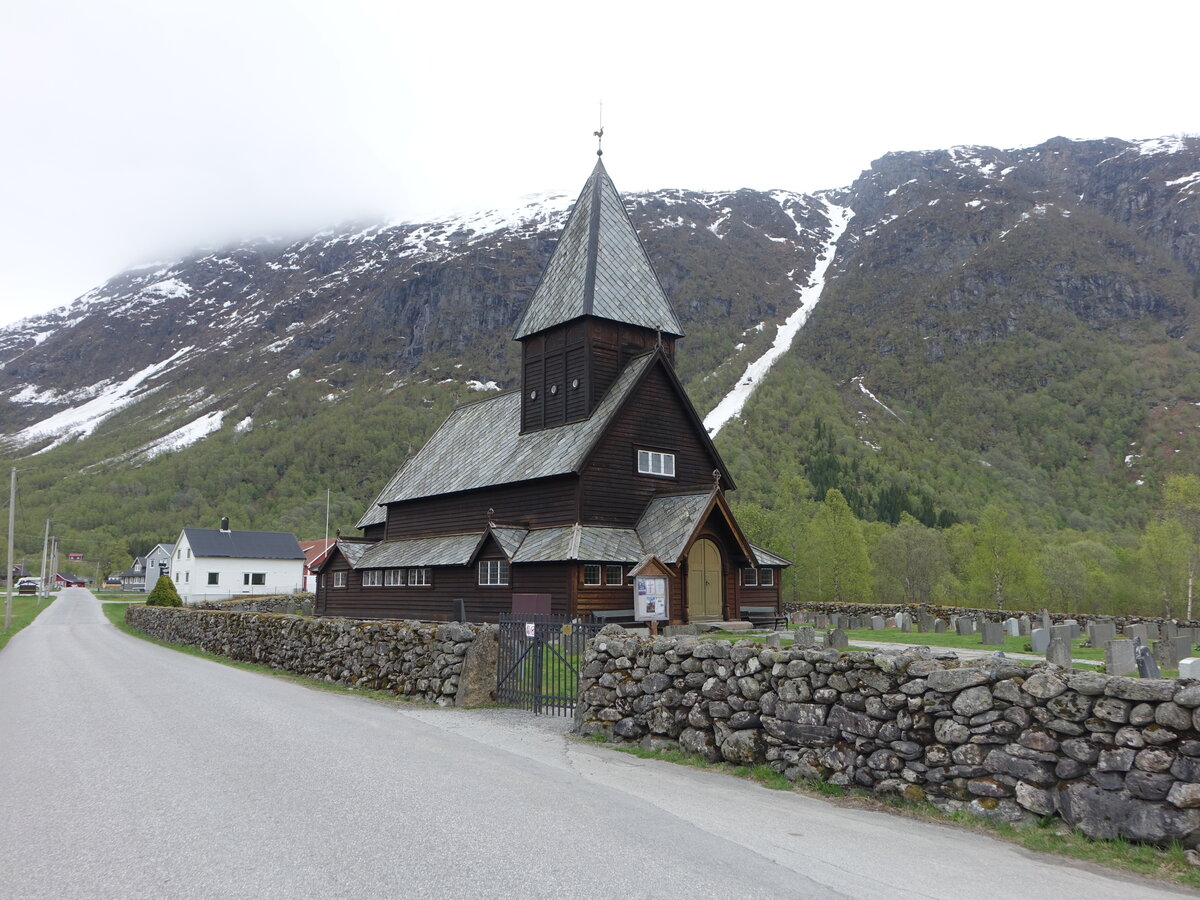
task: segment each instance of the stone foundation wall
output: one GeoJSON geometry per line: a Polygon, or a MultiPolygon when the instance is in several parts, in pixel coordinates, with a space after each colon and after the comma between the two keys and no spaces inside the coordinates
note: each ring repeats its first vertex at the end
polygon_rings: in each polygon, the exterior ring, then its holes
{"type": "Polygon", "coordinates": [[[1032,669],[1000,658],[969,663],[932,658],[915,651],[885,653],[806,649],[771,649],[745,642],[702,642],[691,636],[639,638],[610,625],[589,645],[582,672],[575,730],[654,748],[672,748],[738,764],[766,763],[792,780],[811,778],[932,802],[945,809],[967,808],[980,815],[1010,821],[1056,814],[1088,835],[1163,844],[1177,838],[1190,845],[1200,843],[1200,682],[1125,678],[1063,669],[1042,663],[1032,669]]]}
{"type": "MultiPolygon", "coordinates": [[[[787,612],[802,611],[829,614],[837,613],[865,617],[878,615],[888,618],[901,611],[916,616],[919,608],[914,604],[788,603],[783,604],[787,612]]],[[[1027,615],[1034,621],[1034,627],[1039,627],[1041,610],[1033,611],[1015,609],[1000,611],[991,609],[926,605],[922,608],[927,614],[949,620],[950,616],[972,616],[982,613],[988,621],[1000,622],[1007,618],[1027,615]]],[[[1126,624],[1157,623],[1161,626],[1169,620],[1162,618],[1134,616],[1109,616],[1081,613],[1068,613],[1049,612],[1053,624],[1060,624],[1069,619],[1075,620],[1083,627],[1094,621],[1114,622],[1119,632],[1126,624]]],[[[1200,627],[1200,621],[1170,620],[1187,627],[1200,627]]]]}
{"type": "Polygon", "coordinates": [[[407,621],[368,621],[303,617],[290,615],[132,605],[127,608],[125,622],[158,639],[197,646],[209,652],[354,687],[388,691],[443,705],[476,705],[494,699],[497,626],[407,621]]]}

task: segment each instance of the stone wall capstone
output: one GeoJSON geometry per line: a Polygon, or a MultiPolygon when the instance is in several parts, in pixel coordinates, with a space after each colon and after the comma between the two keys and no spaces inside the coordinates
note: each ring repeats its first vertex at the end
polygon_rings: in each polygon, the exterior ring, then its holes
{"type": "Polygon", "coordinates": [[[965,663],[913,648],[900,652],[849,652],[815,649],[771,649],[748,642],[699,641],[695,636],[642,638],[607,625],[584,655],[575,731],[658,749],[676,748],[716,761],[744,764],[766,763],[792,780],[813,778],[919,801],[927,799],[946,810],[966,809],[987,818],[1011,822],[1054,814],[1091,836],[1164,844],[1178,838],[1190,847],[1200,842],[1200,681],[1128,678],[1064,669],[1045,663],[1029,668],[999,657],[965,663]]]}
{"type": "Polygon", "coordinates": [[[497,626],[407,621],[371,621],[305,617],[280,614],[130,605],[126,611],[125,622],[160,640],[196,645],[209,652],[357,688],[388,691],[445,706],[479,704],[494,698],[497,626]]]}

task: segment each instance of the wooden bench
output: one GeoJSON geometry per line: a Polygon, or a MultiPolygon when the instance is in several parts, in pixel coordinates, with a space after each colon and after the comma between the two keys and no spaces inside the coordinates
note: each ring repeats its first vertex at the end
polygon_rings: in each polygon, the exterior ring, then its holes
{"type": "Polygon", "coordinates": [[[765,606],[741,606],[740,610],[741,618],[749,622],[757,628],[785,629],[787,625],[787,617],[779,613],[775,607],[765,606]]]}
{"type": "Polygon", "coordinates": [[[631,608],[626,610],[609,610],[593,611],[591,614],[595,620],[604,624],[633,624],[635,620],[635,610],[631,608]]]}

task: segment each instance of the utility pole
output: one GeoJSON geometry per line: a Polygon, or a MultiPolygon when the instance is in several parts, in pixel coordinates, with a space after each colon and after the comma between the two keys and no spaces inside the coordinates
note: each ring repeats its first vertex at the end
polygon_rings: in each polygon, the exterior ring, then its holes
{"type": "Polygon", "coordinates": [[[325,532],[324,537],[326,545],[328,541],[329,522],[330,500],[330,489],[327,489],[326,518],[325,516],[325,532]]]}
{"type": "Polygon", "coordinates": [[[59,567],[58,552],[59,538],[53,535],[51,547],[51,564],[50,583],[52,587],[55,583],[59,567]]]}
{"type": "Polygon", "coordinates": [[[12,602],[14,542],[15,502],[17,467],[12,467],[11,474],[7,545],[7,567],[6,590],[5,617],[4,626],[6,630],[11,629],[12,615],[12,602]]]}
{"type": "Polygon", "coordinates": [[[49,533],[51,520],[48,518],[46,522],[40,573],[41,589],[39,592],[39,599],[48,599],[47,572],[49,533]]]}

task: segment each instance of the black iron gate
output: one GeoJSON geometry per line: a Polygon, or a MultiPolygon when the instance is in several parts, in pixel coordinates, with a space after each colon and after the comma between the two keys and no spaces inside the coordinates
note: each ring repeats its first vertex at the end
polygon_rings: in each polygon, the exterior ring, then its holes
{"type": "Polygon", "coordinates": [[[501,614],[499,626],[497,700],[502,704],[530,710],[537,714],[571,715],[576,703],[580,668],[587,641],[598,633],[604,623],[581,622],[562,615],[528,614],[501,614]]]}

